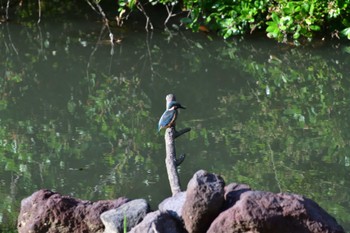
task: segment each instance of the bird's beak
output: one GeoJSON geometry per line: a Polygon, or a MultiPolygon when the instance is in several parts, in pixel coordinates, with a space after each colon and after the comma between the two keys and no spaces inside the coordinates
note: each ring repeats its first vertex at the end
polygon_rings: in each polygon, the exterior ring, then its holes
{"type": "Polygon", "coordinates": [[[179,108],[185,109],[187,108],[183,106],[179,106],[179,108]]]}

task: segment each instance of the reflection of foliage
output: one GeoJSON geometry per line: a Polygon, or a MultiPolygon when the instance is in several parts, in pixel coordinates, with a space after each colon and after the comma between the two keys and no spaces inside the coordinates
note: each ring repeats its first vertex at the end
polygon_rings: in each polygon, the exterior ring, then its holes
{"type": "MultiPolygon", "coordinates": [[[[164,177],[162,153],[163,147],[156,137],[156,118],[164,109],[162,97],[170,91],[174,91],[187,108],[186,114],[180,114],[179,125],[194,127],[187,142],[177,143],[180,152],[190,142],[190,153],[181,169],[181,175],[190,177],[198,169],[214,170],[224,176],[226,181],[245,182],[257,189],[302,193],[316,200],[342,223],[350,225],[349,194],[349,132],[348,107],[349,84],[344,75],[348,73],[348,58],[340,56],[341,49],[333,51],[332,57],[321,56],[315,51],[273,47],[270,52],[268,44],[261,46],[244,41],[227,45],[217,41],[209,42],[201,37],[191,38],[179,32],[168,32],[164,35],[154,34],[153,38],[128,35],[128,42],[115,47],[115,54],[110,53],[110,44],[98,47],[90,58],[88,68],[85,60],[96,47],[91,47],[91,38],[82,44],[87,37],[84,31],[80,31],[68,41],[61,31],[75,29],[74,25],[67,24],[57,33],[43,30],[42,37],[38,27],[31,28],[34,35],[27,36],[22,30],[12,41],[19,53],[1,48],[0,59],[7,62],[0,64],[0,77],[5,74],[5,78],[0,80],[0,144],[0,197],[4,202],[0,205],[1,223],[14,224],[20,200],[42,186],[86,199],[107,198],[131,194],[144,197],[144,192],[162,193],[163,197],[168,194],[167,182],[158,182],[164,177]],[[15,38],[31,42],[32,46],[22,46],[15,38]],[[58,51],[54,57],[51,51],[58,51]],[[41,40],[33,41],[34,37],[41,40]]],[[[8,38],[7,32],[1,31],[0,38],[8,38]]],[[[8,49],[12,47],[10,41],[6,40],[8,49]]]]}
{"type": "Polygon", "coordinates": [[[144,158],[141,154],[142,150],[152,145],[149,141],[153,141],[147,136],[153,121],[150,121],[149,114],[150,103],[147,96],[143,92],[139,90],[140,80],[136,76],[129,79],[125,77],[103,77],[104,81],[97,85],[96,76],[93,75],[88,79],[91,85],[88,97],[86,103],[83,107],[86,114],[88,128],[92,130],[92,134],[97,135],[101,134],[99,138],[111,145],[111,154],[113,155],[118,148],[123,148],[123,151],[118,153],[120,159],[118,167],[127,166],[128,161],[132,158],[136,162],[144,163],[144,158]]]}
{"type": "Polygon", "coordinates": [[[39,16],[39,11],[41,10],[44,16],[50,15],[51,16],[60,16],[69,12],[76,14],[80,14],[82,9],[84,5],[79,5],[79,2],[60,0],[62,1],[48,1],[40,0],[40,9],[38,5],[38,1],[14,1],[2,2],[0,3],[1,7],[0,16],[7,17],[10,19],[15,15],[16,17],[22,19],[20,20],[34,19],[38,20],[39,16]]]}
{"type": "MultiPolygon", "coordinates": [[[[245,154],[245,160],[238,160],[233,171],[227,173],[226,176],[233,178],[238,177],[245,182],[261,186],[264,182],[265,176],[249,178],[254,171],[263,170],[268,166],[270,171],[265,173],[276,179],[275,191],[291,191],[301,193],[320,201],[321,206],[327,207],[344,222],[349,222],[350,213],[339,203],[347,203],[342,193],[348,193],[348,165],[349,133],[350,125],[346,119],[349,113],[345,99],[348,94],[348,82],[338,70],[344,63],[339,64],[339,60],[322,60],[310,54],[300,53],[297,49],[278,54],[278,57],[270,55],[270,59],[264,62],[258,62],[250,57],[243,61],[241,56],[230,56],[233,61],[241,66],[248,76],[253,76],[257,81],[252,85],[252,93],[248,95],[232,95],[222,96],[218,109],[227,122],[236,122],[230,127],[223,127],[217,135],[221,135],[221,139],[234,149],[231,154],[245,154]],[[254,109],[250,117],[246,117],[247,113],[241,114],[235,108],[242,102],[254,109]],[[338,169],[339,164],[344,164],[337,174],[330,175],[327,171],[316,170],[322,167],[330,169],[338,169]],[[262,157],[251,164],[247,163],[247,159],[254,158],[257,153],[262,157]],[[335,204],[331,207],[328,200],[336,198],[335,204]],[[235,113],[227,116],[228,111],[235,113]],[[334,190],[327,192],[323,190],[334,190]]],[[[230,50],[225,48],[224,54],[230,55],[230,50]]],[[[265,189],[271,188],[271,184],[266,184],[265,189]]]]}
{"type": "MultiPolygon", "coordinates": [[[[154,143],[150,143],[149,132],[153,125],[149,117],[149,101],[139,88],[139,83],[137,78],[130,80],[106,76],[100,77],[93,76],[87,79],[89,83],[95,83],[87,87],[83,82],[81,88],[85,86],[89,91],[86,99],[79,97],[79,93],[73,93],[67,102],[67,109],[61,109],[57,106],[49,106],[50,114],[43,118],[37,115],[31,116],[27,114],[17,120],[8,118],[1,121],[1,143],[0,162],[4,165],[6,173],[15,174],[21,181],[25,183],[23,188],[31,190],[35,187],[35,180],[39,179],[42,185],[59,190],[69,184],[69,180],[64,179],[63,173],[69,170],[93,171],[97,163],[105,162],[109,166],[114,166],[119,178],[117,187],[123,187],[134,178],[130,169],[130,163],[142,166],[148,170],[153,167],[146,155],[142,154],[147,148],[151,150],[154,143]],[[102,159],[82,162],[88,158],[90,150],[96,151],[102,159]],[[58,178],[51,175],[58,173],[58,178]],[[36,155],[31,151],[37,151],[36,155]]],[[[10,199],[1,210],[11,211],[5,214],[4,220],[11,225],[15,225],[12,220],[17,216],[10,217],[6,214],[16,214],[7,205],[12,205],[17,192],[13,192],[10,196],[5,197],[4,200],[10,199]]],[[[97,182],[99,186],[106,183],[115,182],[113,178],[107,173],[103,179],[97,182]]],[[[116,190],[108,188],[103,191],[106,196],[114,196],[116,190]]],[[[73,190],[83,189],[84,184],[78,183],[73,190]]],[[[19,103],[21,98],[10,95],[10,99],[16,98],[19,103]]],[[[9,109],[4,108],[2,112],[6,113],[9,109]]],[[[115,178],[113,169],[109,169],[115,178]]],[[[14,183],[16,189],[18,184],[14,183]]]]}
{"type": "MultiPolygon", "coordinates": [[[[15,226],[20,199],[41,187],[47,187],[56,190],[66,190],[67,186],[71,186],[71,194],[78,193],[84,198],[91,199],[96,195],[114,198],[116,193],[120,193],[131,183],[135,183],[135,179],[146,184],[149,179],[155,179],[153,174],[147,174],[150,169],[156,170],[149,158],[150,151],[160,147],[154,142],[153,135],[148,132],[155,132],[154,122],[149,116],[150,100],[140,88],[140,80],[136,76],[131,78],[121,75],[117,77],[103,74],[99,75],[92,74],[84,78],[85,69],[79,71],[80,63],[86,64],[84,57],[71,57],[75,67],[71,64],[63,65],[50,53],[56,39],[47,38],[47,46],[43,48],[36,48],[34,43],[25,50],[21,50],[19,54],[10,49],[0,55],[2,61],[7,61],[0,64],[0,101],[1,105],[0,132],[1,139],[0,156],[0,196],[3,201],[0,207],[0,231],[10,232],[6,228],[15,226]],[[107,170],[105,174],[97,175],[93,177],[96,187],[87,188],[84,182],[66,178],[71,176],[80,177],[87,172],[94,172],[96,167],[106,166],[107,170]],[[64,79],[66,72],[80,73],[80,77],[73,79],[64,79]],[[51,74],[37,68],[43,62],[51,74]],[[142,170],[129,168],[136,166],[142,167],[142,170]],[[142,172],[143,180],[137,177],[142,172]],[[35,49],[39,51],[41,56],[37,56],[35,49]],[[25,70],[25,72],[16,72],[16,70],[25,70]],[[75,172],[82,172],[81,176],[75,172]],[[11,186],[11,192],[7,191],[11,186]]],[[[18,46],[17,39],[3,43],[9,48],[18,46]]],[[[8,33],[1,31],[0,37],[8,33]]],[[[69,54],[62,53],[67,58],[69,54]]],[[[27,40],[32,40],[30,35],[27,40]]]]}

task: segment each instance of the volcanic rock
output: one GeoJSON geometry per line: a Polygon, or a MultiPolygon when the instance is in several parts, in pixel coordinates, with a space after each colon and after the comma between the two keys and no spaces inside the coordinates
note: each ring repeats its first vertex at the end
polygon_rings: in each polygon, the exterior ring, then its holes
{"type": "Polygon", "coordinates": [[[104,228],[103,224],[100,219],[100,214],[110,209],[119,207],[120,206],[129,200],[125,198],[119,198],[115,200],[106,200],[93,202],[82,200],[67,196],[63,196],[58,193],[43,189],[36,192],[30,196],[22,200],[20,213],[18,217],[18,223],[17,228],[19,233],[61,233],[82,232],[87,233],[91,232],[98,233],[102,233],[104,228]]]}

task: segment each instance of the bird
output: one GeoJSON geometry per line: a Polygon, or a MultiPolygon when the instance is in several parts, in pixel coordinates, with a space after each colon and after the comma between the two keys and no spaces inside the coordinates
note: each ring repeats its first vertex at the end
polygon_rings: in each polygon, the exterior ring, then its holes
{"type": "Polygon", "coordinates": [[[178,108],[187,109],[178,102],[174,101],[171,101],[168,105],[166,110],[162,115],[159,121],[158,126],[158,132],[163,128],[168,128],[174,126],[177,116],[178,112],[177,111],[178,108]]]}

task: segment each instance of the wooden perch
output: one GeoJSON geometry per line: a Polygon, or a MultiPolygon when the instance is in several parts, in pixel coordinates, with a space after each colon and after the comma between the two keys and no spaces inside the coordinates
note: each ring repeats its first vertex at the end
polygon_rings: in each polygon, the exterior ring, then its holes
{"type": "Polygon", "coordinates": [[[175,138],[179,137],[180,136],[185,133],[189,132],[191,129],[192,128],[187,128],[183,129],[179,131],[176,131],[175,129],[175,138]]]}
{"type": "MultiPolygon", "coordinates": [[[[177,170],[177,166],[178,166],[183,162],[185,158],[185,154],[181,154],[178,159],[176,156],[175,142],[175,138],[176,138],[187,132],[191,130],[190,128],[186,128],[179,131],[176,131],[174,126],[173,126],[166,129],[165,134],[166,157],[165,161],[166,165],[169,182],[171,190],[173,196],[178,193],[181,192],[181,189],[179,177],[177,170]]],[[[166,98],[166,106],[172,101],[176,101],[176,96],[172,94],[168,94],[166,98]]]]}
{"type": "Polygon", "coordinates": [[[179,176],[177,171],[176,160],[175,139],[175,129],[172,127],[166,129],[165,134],[166,155],[166,157],[165,161],[168,175],[168,177],[171,190],[173,196],[177,193],[181,192],[179,176]]]}

